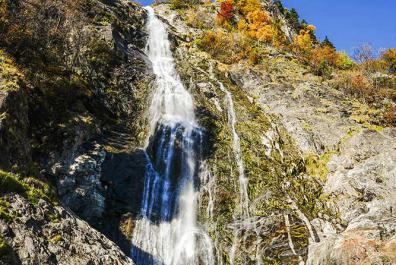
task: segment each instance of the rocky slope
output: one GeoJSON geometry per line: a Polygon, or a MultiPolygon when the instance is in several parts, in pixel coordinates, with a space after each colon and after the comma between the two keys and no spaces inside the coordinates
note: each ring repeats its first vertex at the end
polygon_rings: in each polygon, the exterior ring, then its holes
{"type": "MultiPolygon", "coordinates": [[[[204,190],[213,189],[203,196],[201,218],[216,239],[218,253],[222,254],[217,264],[229,264],[234,258],[234,264],[253,264],[257,262],[291,264],[306,260],[307,264],[391,264],[395,261],[395,184],[396,129],[372,125],[368,122],[371,109],[365,104],[347,96],[344,92],[334,88],[331,82],[313,75],[289,54],[272,51],[265,65],[250,66],[244,61],[232,64],[223,64],[201,50],[196,44],[202,33],[202,26],[192,27],[185,12],[171,10],[166,4],[156,8],[158,13],[169,25],[174,38],[175,53],[179,61],[179,71],[197,98],[197,113],[202,113],[202,122],[212,134],[214,145],[208,161],[214,183],[209,180],[204,190]],[[225,96],[219,87],[220,80],[231,92],[235,102],[237,121],[237,131],[241,138],[242,151],[247,175],[249,180],[250,218],[245,224],[237,218],[238,206],[236,175],[237,167],[231,163],[233,156],[230,146],[230,133],[227,129],[227,109],[225,96]],[[235,242],[232,235],[239,224],[236,254],[231,252],[235,242]],[[213,209],[206,211],[207,201],[206,195],[214,199],[213,209]]],[[[198,14],[215,14],[212,6],[199,6],[193,11],[198,14]]]]}
{"type": "MultiPolygon", "coordinates": [[[[214,243],[217,264],[396,264],[395,210],[396,194],[396,129],[380,127],[369,120],[375,110],[335,88],[332,81],[315,76],[292,55],[270,46],[266,47],[266,61],[253,65],[246,59],[226,64],[203,49],[199,42],[203,31],[215,27],[214,18],[219,8],[217,4],[198,5],[189,10],[173,10],[167,3],[155,6],[156,13],[168,26],[178,70],[185,85],[194,96],[196,116],[204,130],[204,145],[200,179],[199,224],[208,232],[214,243]],[[240,179],[241,173],[248,179],[246,199],[240,179]],[[192,13],[197,19],[191,20],[192,13]]],[[[15,1],[0,1],[0,31],[3,37],[0,41],[0,264],[132,264],[129,258],[134,221],[138,218],[147,159],[143,149],[148,127],[145,113],[150,96],[153,77],[150,63],[144,53],[146,12],[138,5],[122,0],[100,1],[65,1],[47,0],[43,2],[19,0],[15,1]]],[[[268,0],[263,6],[284,22],[283,30],[289,39],[295,33],[268,0]]]]}
{"type": "MultiPolygon", "coordinates": [[[[0,137],[0,169],[20,174],[10,180],[5,172],[0,175],[1,186],[25,185],[29,175],[49,185],[54,197],[46,197],[33,204],[19,195],[26,190],[0,189],[1,244],[0,255],[5,264],[130,264],[129,253],[129,242],[121,227],[137,209],[130,198],[137,196],[145,165],[145,156],[138,150],[145,133],[143,114],[152,80],[150,66],[142,50],[145,44],[144,24],[146,15],[140,6],[126,1],[45,1],[37,5],[29,1],[2,1],[0,11],[2,36],[0,58],[0,137]]],[[[41,193],[40,188],[33,192],[41,193]]]]}

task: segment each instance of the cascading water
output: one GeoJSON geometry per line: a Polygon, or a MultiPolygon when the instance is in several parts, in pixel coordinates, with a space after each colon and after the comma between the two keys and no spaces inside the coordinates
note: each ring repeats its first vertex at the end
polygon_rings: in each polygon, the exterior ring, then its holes
{"type": "Polygon", "coordinates": [[[198,174],[200,147],[202,136],[201,131],[195,120],[192,97],[182,84],[175,68],[165,25],[155,16],[154,11],[151,7],[146,7],[148,14],[148,21],[147,28],[149,35],[147,49],[147,54],[153,65],[153,71],[156,76],[156,86],[150,108],[151,134],[146,151],[150,162],[147,167],[141,209],[141,219],[136,222],[132,239],[132,258],[137,265],[213,265],[213,247],[210,239],[196,224],[196,212],[197,194],[195,182],[198,174]]]}
{"type": "MultiPolygon", "coordinates": [[[[233,151],[237,165],[238,169],[239,193],[239,206],[236,213],[234,213],[234,234],[233,243],[229,252],[231,264],[234,264],[235,256],[237,249],[240,231],[247,228],[250,220],[249,208],[248,185],[248,180],[245,174],[245,169],[243,160],[239,135],[237,134],[236,127],[237,120],[236,117],[234,104],[231,93],[224,87],[223,83],[217,80],[220,89],[225,95],[225,99],[227,104],[228,120],[229,125],[232,135],[232,143],[233,151]]],[[[213,67],[210,63],[209,69],[211,78],[216,80],[213,71],[213,67]]]]}

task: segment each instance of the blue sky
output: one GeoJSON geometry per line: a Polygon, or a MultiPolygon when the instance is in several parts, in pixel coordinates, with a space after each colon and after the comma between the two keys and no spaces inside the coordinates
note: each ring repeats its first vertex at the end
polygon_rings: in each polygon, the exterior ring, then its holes
{"type": "MultiPolygon", "coordinates": [[[[353,48],[365,43],[373,45],[376,49],[385,48],[396,47],[396,0],[299,0],[282,0],[284,6],[288,8],[295,7],[301,17],[307,20],[308,22],[317,26],[317,35],[321,40],[327,35],[339,50],[344,50],[351,54],[353,48]]],[[[145,5],[149,4],[152,0],[141,0],[140,2],[145,5]]]]}
{"type": "Polygon", "coordinates": [[[350,53],[354,47],[367,43],[373,45],[376,49],[385,48],[396,47],[396,0],[300,0],[282,0],[284,6],[288,8],[294,7],[298,12],[302,18],[306,19],[308,22],[317,26],[317,36],[322,39],[327,35],[339,50],[344,50],[350,53]]]}

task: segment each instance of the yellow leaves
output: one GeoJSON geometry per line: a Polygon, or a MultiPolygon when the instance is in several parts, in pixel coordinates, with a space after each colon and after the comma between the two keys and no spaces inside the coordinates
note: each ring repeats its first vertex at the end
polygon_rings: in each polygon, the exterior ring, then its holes
{"type": "Polygon", "coordinates": [[[306,27],[306,31],[307,30],[312,32],[316,30],[316,27],[313,25],[309,25],[306,27]]]}
{"type": "Polygon", "coordinates": [[[286,37],[276,21],[274,22],[269,13],[264,10],[260,0],[220,0],[222,7],[215,21],[224,28],[231,32],[236,28],[240,32],[244,33],[248,37],[263,42],[272,44],[278,47],[285,43],[286,37]],[[233,23],[225,23],[224,14],[229,14],[226,12],[222,12],[222,10],[232,10],[229,8],[225,8],[232,5],[235,7],[235,14],[241,15],[234,25],[233,23]]]}
{"type": "Polygon", "coordinates": [[[248,25],[245,19],[242,18],[242,19],[238,21],[237,25],[237,29],[240,31],[246,30],[248,27],[248,25]]]}
{"type": "Polygon", "coordinates": [[[301,30],[299,35],[296,36],[293,41],[292,48],[294,52],[300,55],[305,55],[310,54],[312,50],[314,47],[313,41],[309,32],[304,30],[301,30]]]}
{"type": "Polygon", "coordinates": [[[396,48],[392,48],[387,50],[382,53],[381,58],[385,63],[391,72],[396,73],[396,48]]]}
{"type": "Polygon", "coordinates": [[[255,10],[248,13],[245,18],[241,19],[237,24],[238,30],[244,31],[247,36],[254,39],[264,42],[269,43],[273,41],[281,35],[276,31],[272,24],[273,24],[270,15],[266,12],[262,10],[255,10]]]}
{"type": "Polygon", "coordinates": [[[237,7],[244,16],[245,14],[245,16],[252,12],[259,10],[263,9],[262,8],[261,2],[258,0],[236,0],[236,5],[237,7]]]}
{"type": "Polygon", "coordinates": [[[256,10],[252,12],[249,12],[246,17],[248,22],[251,24],[251,29],[257,29],[262,26],[267,24],[271,22],[270,17],[268,13],[267,13],[262,10],[256,10]]]}
{"type": "Polygon", "coordinates": [[[267,43],[271,42],[274,36],[274,34],[273,29],[271,25],[265,25],[257,30],[256,34],[256,38],[260,41],[267,42],[267,43]]]}
{"type": "Polygon", "coordinates": [[[337,52],[336,55],[336,66],[338,69],[345,70],[351,69],[353,68],[355,64],[351,58],[344,52],[337,52]]]}

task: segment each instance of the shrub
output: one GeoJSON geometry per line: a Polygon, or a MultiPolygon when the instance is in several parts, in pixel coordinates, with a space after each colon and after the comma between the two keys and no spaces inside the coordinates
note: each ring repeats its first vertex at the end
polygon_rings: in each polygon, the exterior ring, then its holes
{"type": "Polygon", "coordinates": [[[199,9],[192,8],[186,11],[186,22],[188,26],[195,28],[202,29],[207,28],[211,28],[213,25],[210,20],[206,20],[205,17],[206,17],[206,13],[199,9]]]}
{"type": "Polygon", "coordinates": [[[12,192],[22,194],[20,193],[25,193],[27,189],[26,189],[25,185],[21,182],[16,175],[9,173],[1,171],[0,172],[0,193],[12,192]]]}
{"type": "Polygon", "coordinates": [[[6,242],[2,236],[0,234],[0,261],[9,254],[10,248],[10,247],[6,242]]]}
{"type": "Polygon", "coordinates": [[[336,65],[336,50],[332,47],[327,45],[325,46],[320,46],[314,49],[310,57],[310,64],[314,71],[317,75],[326,76],[327,76],[331,73],[331,69],[330,68],[336,65]]]}
{"type": "Polygon", "coordinates": [[[240,0],[236,2],[236,6],[238,10],[243,16],[247,16],[250,13],[258,10],[262,10],[262,6],[260,0],[240,0]]]}
{"type": "Polygon", "coordinates": [[[388,67],[389,72],[394,73],[396,73],[396,48],[392,48],[385,51],[381,54],[381,59],[385,62],[387,67],[388,67]]]}
{"type": "Polygon", "coordinates": [[[347,70],[352,69],[355,65],[354,61],[344,52],[337,52],[336,57],[336,67],[339,69],[343,70],[347,70]]]}
{"type": "Polygon", "coordinates": [[[309,25],[304,29],[300,30],[299,34],[294,38],[292,45],[292,49],[297,55],[308,58],[310,55],[314,47],[314,42],[312,38],[312,33],[310,33],[316,29],[313,25],[309,25]]]}
{"type": "Polygon", "coordinates": [[[396,126],[396,105],[394,105],[392,106],[387,108],[387,109],[384,114],[384,118],[387,123],[392,126],[396,126]]]}
{"type": "Polygon", "coordinates": [[[233,1],[231,0],[226,0],[220,3],[220,10],[217,15],[217,20],[221,26],[224,22],[228,21],[226,22],[231,22],[235,15],[234,12],[234,8],[233,1]]]}
{"type": "Polygon", "coordinates": [[[169,0],[170,5],[171,9],[184,9],[190,7],[191,5],[195,5],[200,3],[200,0],[169,0]]]}
{"type": "Polygon", "coordinates": [[[243,59],[247,58],[249,53],[252,49],[251,45],[248,41],[242,34],[234,33],[229,33],[222,30],[218,30],[214,31],[208,31],[204,32],[201,38],[196,40],[196,43],[199,48],[207,52],[220,61],[224,63],[229,64],[235,63],[243,59]]]}

